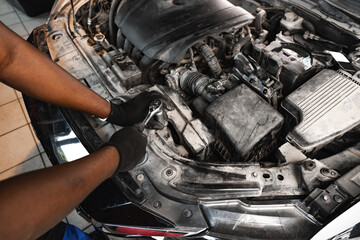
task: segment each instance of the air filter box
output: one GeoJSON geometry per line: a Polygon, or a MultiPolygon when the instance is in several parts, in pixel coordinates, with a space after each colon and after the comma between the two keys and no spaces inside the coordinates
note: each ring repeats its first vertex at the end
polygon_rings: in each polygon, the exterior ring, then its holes
{"type": "Polygon", "coordinates": [[[344,72],[337,72],[333,70],[325,69],[316,75],[292,93],[282,102],[282,107],[296,120],[297,125],[286,137],[288,141],[305,153],[310,153],[318,150],[338,137],[360,124],[360,81],[344,72]]]}
{"type": "Polygon", "coordinates": [[[226,146],[230,153],[232,161],[239,161],[254,162],[259,160],[268,155],[275,147],[278,133],[282,126],[283,122],[283,116],[261,97],[247,86],[243,84],[231,90],[214,101],[206,110],[206,117],[209,123],[216,132],[217,138],[226,146]]]}

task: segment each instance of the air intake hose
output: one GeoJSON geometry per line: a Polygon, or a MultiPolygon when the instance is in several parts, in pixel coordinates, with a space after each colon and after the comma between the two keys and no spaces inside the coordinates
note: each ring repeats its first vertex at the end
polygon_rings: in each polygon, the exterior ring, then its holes
{"type": "Polygon", "coordinates": [[[222,69],[214,53],[210,47],[206,44],[205,43],[201,43],[196,46],[203,57],[208,64],[208,65],[212,72],[215,77],[219,77],[221,75],[222,71],[222,69]]]}

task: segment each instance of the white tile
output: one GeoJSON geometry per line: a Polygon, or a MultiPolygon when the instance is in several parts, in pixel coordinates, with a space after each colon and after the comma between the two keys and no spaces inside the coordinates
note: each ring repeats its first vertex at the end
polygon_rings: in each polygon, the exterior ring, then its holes
{"type": "Polygon", "coordinates": [[[26,119],[21,108],[19,101],[13,101],[4,105],[0,106],[0,136],[27,124],[26,119]]]}
{"type": "Polygon", "coordinates": [[[40,155],[35,142],[28,125],[26,125],[16,130],[6,134],[0,137],[0,160],[1,158],[0,165],[0,172],[5,171],[35,156],[40,155]]]}
{"type": "Polygon", "coordinates": [[[32,122],[30,120],[30,118],[27,111],[23,98],[20,98],[19,101],[25,117],[27,121],[27,123],[28,123],[32,122]]]}
{"type": "Polygon", "coordinates": [[[18,24],[11,25],[9,28],[13,31],[20,36],[28,35],[29,34],[24,27],[22,23],[18,23],[18,24]]]}
{"type": "Polygon", "coordinates": [[[6,1],[8,0],[0,0],[0,15],[7,14],[5,13],[13,12],[14,10],[14,8],[6,1]]]}
{"type": "Polygon", "coordinates": [[[0,83],[0,106],[4,104],[8,103],[14,100],[14,96],[16,100],[15,90],[10,87],[2,83],[0,83]]]}
{"type": "Polygon", "coordinates": [[[73,210],[67,217],[69,224],[71,224],[77,227],[82,230],[86,228],[91,224],[88,222],[77,213],[76,210],[73,210]]]}
{"type": "Polygon", "coordinates": [[[44,165],[40,156],[39,154],[38,156],[37,156],[18,165],[17,165],[10,169],[0,174],[0,181],[14,176],[35,170],[44,168],[44,165]]]}
{"type": "Polygon", "coordinates": [[[49,167],[53,166],[53,165],[49,159],[46,153],[45,152],[41,154],[43,160],[45,164],[45,167],[49,167]]]}
{"type": "Polygon", "coordinates": [[[0,15],[0,21],[7,26],[10,26],[21,22],[19,17],[18,16],[15,12],[10,12],[12,13],[3,14],[5,15],[0,15]]]}
{"type": "Polygon", "coordinates": [[[48,16],[44,17],[44,16],[42,17],[34,18],[30,20],[23,22],[24,25],[27,31],[30,33],[36,28],[46,23],[47,19],[48,16]]]}
{"type": "Polygon", "coordinates": [[[17,90],[15,90],[15,95],[16,93],[17,98],[22,98],[23,97],[21,92],[17,90]]]}

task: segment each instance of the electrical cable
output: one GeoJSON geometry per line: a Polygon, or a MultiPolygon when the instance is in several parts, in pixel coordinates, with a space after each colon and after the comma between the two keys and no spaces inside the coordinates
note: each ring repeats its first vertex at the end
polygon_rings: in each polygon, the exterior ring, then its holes
{"type": "Polygon", "coordinates": [[[78,35],[82,35],[78,32],[78,26],[75,24],[77,23],[75,13],[74,5],[73,0],[70,0],[71,8],[72,9],[73,21],[74,29],[78,35]]]}

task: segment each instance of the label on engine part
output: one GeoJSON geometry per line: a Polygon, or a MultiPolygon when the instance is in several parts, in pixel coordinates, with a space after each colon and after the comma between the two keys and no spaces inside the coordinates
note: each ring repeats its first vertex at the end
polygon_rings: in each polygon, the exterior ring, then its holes
{"type": "Polygon", "coordinates": [[[329,51],[329,52],[332,56],[336,62],[345,62],[349,63],[349,61],[346,57],[346,56],[339,52],[329,51]]]}
{"type": "Polygon", "coordinates": [[[301,62],[303,63],[305,71],[306,70],[307,70],[311,68],[312,66],[311,61],[311,57],[309,56],[305,57],[307,58],[303,58],[301,62]]]}

